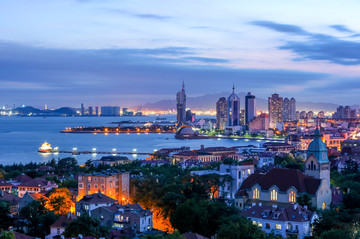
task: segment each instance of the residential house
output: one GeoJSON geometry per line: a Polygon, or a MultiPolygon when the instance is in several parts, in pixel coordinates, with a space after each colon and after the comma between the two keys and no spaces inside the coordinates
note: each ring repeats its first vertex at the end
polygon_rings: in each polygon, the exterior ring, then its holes
{"type": "Polygon", "coordinates": [[[88,195],[85,195],[81,200],[76,203],[76,215],[79,216],[84,213],[91,215],[91,211],[99,207],[103,207],[110,206],[118,201],[114,199],[105,195],[100,192],[92,194],[88,195]]]}

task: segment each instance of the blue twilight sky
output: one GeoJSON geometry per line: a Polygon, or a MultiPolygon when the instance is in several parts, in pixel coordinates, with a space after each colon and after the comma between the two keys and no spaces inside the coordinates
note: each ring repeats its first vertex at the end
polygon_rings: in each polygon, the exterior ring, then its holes
{"type": "Polygon", "coordinates": [[[265,98],[275,91],[283,96],[294,97],[299,101],[329,102],[343,104],[358,104],[360,89],[360,1],[315,0],[254,0],[250,1],[234,0],[54,0],[0,0],[0,105],[22,104],[40,106],[47,104],[51,107],[76,106],[83,102],[87,105],[113,105],[128,106],[172,98],[181,86],[181,81],[185,80],[188,96],[193,96],[230,91],[234,81],[237,91],[252,91],[256,96],[265,98]]]}

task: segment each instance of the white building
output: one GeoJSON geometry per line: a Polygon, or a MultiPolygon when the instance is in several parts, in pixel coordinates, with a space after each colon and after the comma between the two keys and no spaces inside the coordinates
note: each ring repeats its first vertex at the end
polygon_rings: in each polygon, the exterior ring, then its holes
{"type": "Polygon", "coordinates": [[[309,211],[306,207],[303,207],[297,204],[291,204],[284,208],[279,208],[274,205],[273,207],[262,206],[260,202],[259,205],[254,205],[250,208],[240,213],[245,216],[251,220],[257,226],[267,233],[274,233],[280,235],[285,238],[292,236],[295,236],[300,239],[311,236],[312,234],[312,228],[311,226],[318,217],[318,215],[314,212],[309,211]]]}

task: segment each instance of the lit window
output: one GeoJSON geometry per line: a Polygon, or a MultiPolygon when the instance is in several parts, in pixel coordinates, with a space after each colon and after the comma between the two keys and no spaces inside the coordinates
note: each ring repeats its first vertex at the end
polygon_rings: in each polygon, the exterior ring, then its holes
{"type": "Polygon", "coordinates": [[[324,201],[322,204],[322,208],[323,210],[326,209],[326,203],[324,201]]]}
{"type": "Polygon", "coordinates": [[[247,171],[248,175],[252,174],[251,173],[251,170],[249,168],[247,171]]]}
{"type": "Polygon", "coordinates": [[[277,201],[277,192],[274,188],[272,191],[271,189],[271,200],[273,201],[277,201]]]}
{"type": "Polygon", "coordinates": [[[254,188],[253,193],[253,199],[259,199],[259,193],[260,193],[258,188],[254,188]]]}
{"type": "Polygon", "coordinates": [[[281,230],[281,225],[279,224],[275,224],[275,229],[280,230],[281,230]]]}
{"type": "Polygon", "coordinates": [[[258,222],[258,227],[261,227],[262,229],[262,223],[260,222],[258,222]]]}
{"type": "Polygon", "coordinates": [[[289,194],[289,202],[291,203],[295,203],[296,201],[296,195],[294,191],[291,191],[289,194]]]}

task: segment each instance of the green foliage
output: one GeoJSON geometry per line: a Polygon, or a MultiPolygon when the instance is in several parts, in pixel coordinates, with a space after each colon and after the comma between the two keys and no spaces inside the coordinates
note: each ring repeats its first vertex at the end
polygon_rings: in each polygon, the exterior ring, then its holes
{"type": "Polygon", "coordinates": [[[11,225],[12,219],[10,216],[10,210],[9,205],[8,203],[4,201],[0,201],[0,229],[4,229],[2,230],[9,229],[7,228],[11,225]]]}
{"type": "Polygon", "coordinates": [[[293,154],[289,154],[284,157],[278,156],[275,157],[274,163],[275,165],[279,165],[285,168],[296,169],[303,171],[303,164],[304,160],[302,157],[298,156],[294,158],[292,155],[293,154]]]}
{"type": "Polygon", "coordinates": [[[340,239],[338,238],[345,239],[352,239],[353,237],[351,235],[351,231],[347,229],[332,229],[328,231],[326,231],[322,233],[320,238],[323,239],[340,239]]]}
{"type": "Polygon", "coordinates": [[[296,201],[299,205],[303,206],[307,206],[310,211],[315,211],[316,209],[317,208],[313,207],[311,200],[312,199],[310,195],[308,194],[303,194],[299,196],[298,196],[296,201]]]}
{"type": "Polygon", "coordinates": [[[218,238],[223,239],[251,239],[256,238],[258,239],[265,238],[265,233],[255,225],[248,219],[246,217],[238,216],[231,216],[233,217],[226,218],[226,223],[223,223],[220,227],[218,231],[218,238]]]}
{"type": "Polygon", "coordinates": [[[101,226],[100,222],[96,219],[92,218],[85,214],[83,214],[78,218],[70,223],[66,229],[64,233],[65,238],[66,237],[76,237],[80,234],[84,236],[92,236],[97,238],[101,237],[105,237],[107,238],[109,233],[109,229],[105,227],[101,226]]]}
{"type": "Polygon", "coordinates": [[[163,234],[149,235],[147,235],[143,238],[148,239],[185,239],[185,237],[181,235],[179,231],[175,230],[173,233],[163,234]]]}
{"type": "Polygon", "coordinates": [[[34,201],[25,207],[20,211],[20,215],[30,221],[29,230],[29,235],[43,238],[50,233],[50,225],[51,225],[57,220],[57,216],[52,212],[48,211],[45,207],[45,201],[41,200],[43,201],[34,201]]]}
{"type": "Polygon", "coordinates": [[[69,179],[71,180],[65,180],[59,184],[59,187],[73,188],[77,188],[78,186],[78,181],[74,179],[69,179]]]}
{"type": "Polygon", "coordinates": [[[177,229],[182,233],[188,232],[192,232],[209,237],[215,234],[219,228],[222,222],[226,221],[224,218],[235,215],[237,211],[233,208],[231,208],[219,201],[212,201],[206,200],[198,201],[195,199],[190,199],[185,202],[177,207],[175,211],[171,214],[170,221],[173,227],[177,229]]]}
{"type": "Polygon", "coordinates": [[[0,239],[15,239],[15,234],[11,231],[4,231],[3,233],[2,231],[2,235],[1,233],[0,239]]]}

